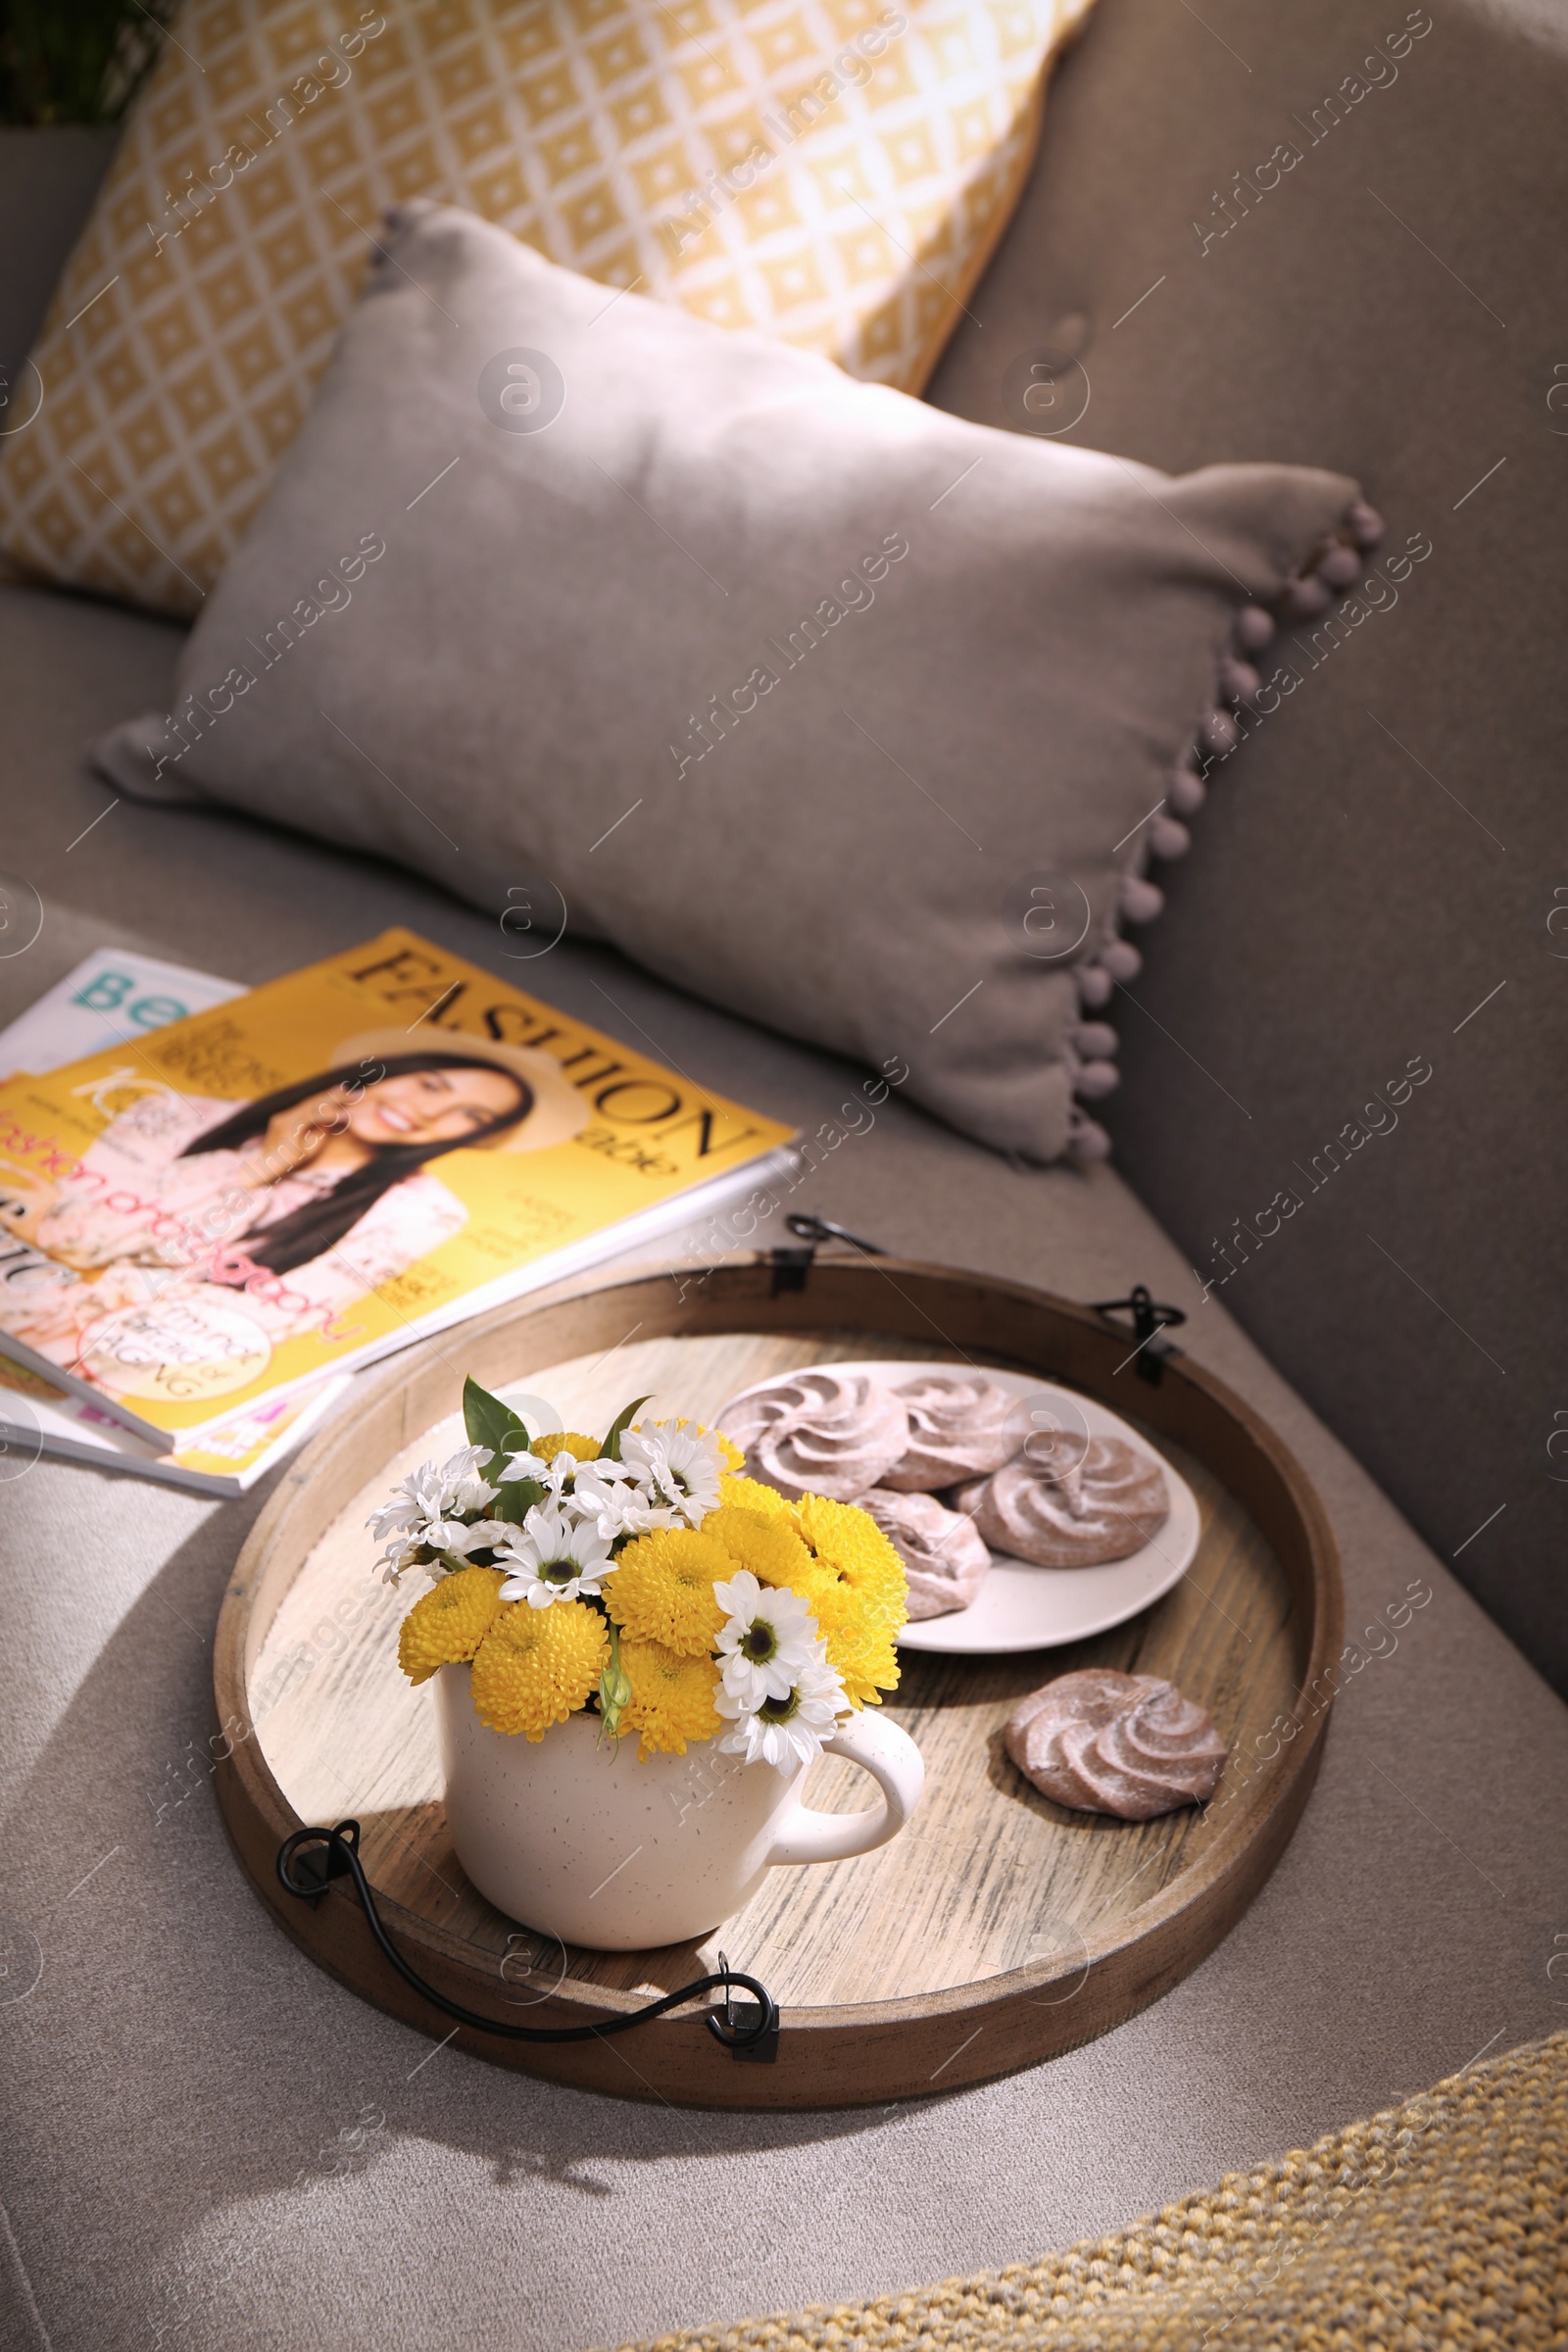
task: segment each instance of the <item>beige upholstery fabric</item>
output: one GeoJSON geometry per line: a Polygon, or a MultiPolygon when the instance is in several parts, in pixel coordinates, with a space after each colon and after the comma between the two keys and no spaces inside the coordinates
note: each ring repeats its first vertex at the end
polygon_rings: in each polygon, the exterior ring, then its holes
{"type": "Polygon", "coordinates": [[[1471,2068],[1396,2107],[1243,2176],[1231,2175],[1124,2231],[977,2278],[953,2279],[868,2304],[814,2310],[662,2338],[643,2352],[1278,2352],[1279,2345],[1421,2346],[1437,2337],[1526,2352],[1557,2352],[1568,2287],[1568,2034],[1561,2033],[1471,2068]]]}
{"type": "MultiPolygon", "coordinates": [[[[1196,1974],[1116,2034],[1004,2082],[883,2111],[776,2117],[683,2114],[563,2092],[458,2055],[373,2012],[312,1967],[270,1923],[232,1861],[196,1756],[209,1729],[209,1638],[234,1553],[262,1498],[221,1506],[64,1467],[39,1466],[3,1492],[0,1905],[23,1962],[43,1961],[35,1988],[0,2007],[0,2173],[14,2239],[0,2228],[0,2341],[34,2352],[256,2347],[258,2352],[551,2352],[733,2324],[743,2313],[887,2294],[1124,2228],[1131,2217],[1338,2127],[1562,2022],[1549,1963],[1568,1925],[1568,1714],[1212,1300],[1181,1337],[1275,1421],[1320,1487],[1345,1548],[1352,1633],[1417,1575],[1435,1592],[1395,1653],[1370,1663],[1337,1701],[1321,1781],[1280,1868],[1233,1933],[1196,1974]]],[[[116,806],[80,763],[79,741],[124,709],[167,699],[176,641],[162,625],[68,599],[0,591],[0,691],[17,792],[5,858],[44,893],[42,936],[0,969],[0,1014],[30,998],[97,940],[121,937],[254,981],[399,919],[501,968],[502,933],[422,881],[223,813],[116,806]]],[[[1140,1278],[1180,1298],[1186,1264],[1112,1172],[1017,1171],[893,1099],[872,1130],[831,1154],[809,1197],[822,1211],[892,1246],[1100,1298],[1140,1278]]],[[[537,972],[542,994],[811,1129],[843,1100],[845,1069],[656,984],[608,953],[564,942],[537,972]]]]}
{"type": "Polygon", "coordinates": [[[1092,0],[440,0],[433,6],[354,7],[340,0],[187,0],[134,112],[96,209],[69,265],[17,405],[43,409],[0,464],[0,547],[45,578],[87,585],[162,610],[193,612],[230,555],[302,417],[362,276],[368,234],[389,203],[429,196],[471,208],[557,260],[612,287],[637,286],[723,324],[745,324],[825,353],[858,374],[918,389],[957,316],[1029,167],[1046,65],[1092,0]]]}
{"type": "Polygon", "coordinates": [[[1148,968],[1105,1011],[1121,1034],[1122,1087],[1107,1115],[1120,1165],[1199,1273],[1557,1688],[1568,1692],[1568,1476],[1562,1302],[1568,1292],[1560,1104],[1568,1043],[1563,746],[1568,739],[1568,532],[1563,528],[1568,428],[1568,10],[1550,0],[1214,1],[1103,0],[1053,88],[1051,134],[1008,236],[931,387],[936,402],[977,421],[1007,425],[1001,381],[1010,361],[1075,315],[1094,399],[1076,436],[1174,470],[1218,458],[1289,457],[1355,470],[1390,525],[1371,599],[1294,626],[1276,649],[1301,680],[1212,773],[1190,858],[1160,874],[1167,911],[1142,935],[1148,968]],[[1436,1068],[1408,1117],[1324,1176],[1376,1089],[1419,1053],[1436,1068]],[[1420,528],[1435,546],[1394,601],[1382,557],[1420,528]],[[1305,1206],[1270,1240],[1258,1215],[1287,1185],[1305,1206]],[[1256,170],[1285,138],[1302,157],[1270,190],[1256,170]]]}
{"type": "Polygon", "coordinates": [[[884,387],[853,384],[821,360],[626,295],[607,317],[599,291],[464,213],[408,208],[257,522],[194,629],[170,712],[124,730],[101,756],[127,790],[193,791],[429,870],[492,912],[531,885],[556,923],[605,939],[695,993],[875,1066],[903,1054],[913,1096],[987,1143],[1047,1161],[1066,1146],[1080,1065],[1074,970],[1113,935],[1121,892],[1206,705],[1238,604],[1276,596],[1356,499],[1348,477],[1290,466],[1208,467],[1176,481],[1106,456],[966,425],[884,387]],[[508,413],[507,366],[538,408],[508,413]]]}

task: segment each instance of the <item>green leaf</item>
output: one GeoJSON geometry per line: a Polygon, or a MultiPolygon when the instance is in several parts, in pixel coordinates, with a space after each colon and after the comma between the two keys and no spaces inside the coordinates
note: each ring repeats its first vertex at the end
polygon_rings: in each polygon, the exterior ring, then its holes
{"type": "Polygon", "coordinates": [[[522,1524],[529,1509],[546,1498],[547,1490],[541,1482],[532,1478],[506,1481],[500,1486],[497,1498],[489,1507],[491,1516],[512,1524],[522,1524]]]}
{"type": "Polygon", "coordinates": [[[158,54],[163,25],[173,13],[173,0],[4,0],[0,7],[0,124],[95,123],[117,120],[158,54]]]}
{"type": "Polygon", "coordinates": [[[620,1460],[620,1441],[639,1409],[651,1399],[651,1393],[637,1398],[627,1405],[615,1419],[601,1447],[602,1457],[612,1460],[620,1460]]]}
{"type": "Polygon", "coordinates": [[[531,1450],[532,1438],[525,1422],[514,1410],[468,1376],[464,1384],[464,1420],[470,1445],[488,1447],[491,1459],[485,1466],[487,1476],[503,1468],[510,1453],[531,1450]]]}

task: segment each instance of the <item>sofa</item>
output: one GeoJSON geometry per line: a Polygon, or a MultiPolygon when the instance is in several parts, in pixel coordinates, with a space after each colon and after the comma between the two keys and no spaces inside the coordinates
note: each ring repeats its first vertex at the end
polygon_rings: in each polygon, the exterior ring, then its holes
{"type": "MultiPolygon", "coordinates": [[[[608,2100],[506,2073],[414,2034],[321,1974],[273,1927],[234,1862],[208,1784],[171,1810],[160,1796],[208,1729],[212,1632],[228,1573],[266,1491],[225,1504],[43,1460],[4,1487],[0,2056],[6,2112],[0,2341],[37,2352],[136,2345],[538,2352],[627,2342],[995,2267],[1093,2233],[1559,2025],[1568,1765],[1561,1596],[1553,1576],[1555,1293],[1546,1056],[1555,1038],[1551,755],[1563,687],[1549,629],[1562,554],[1550,470],[1564,462],[1549,304],[1564,268],[1552,228],[1568,42],[1533,0],[1466,0],[1444,10],[1405,75],[1336,123],[1254,218],[1220,200],[1395,12],[1345,0],[1288,17],[1256,0],[1211,0],[1202,13],[1104,0],[1057,76],[1037,171],[929,396],[984,422],[1008,422],[998,383],[1016,352],[1074,340],[1094,395],[1076,437],[1171,466],[1269,454],[1359,472],[1397,529],[1427,528],[1437,557],[1407,599],[1307,666],[1302,695],[1219,771],[1119,1019],[1124,1073],[1111,1164],[1032,1168],[984,1152],[895,1098],[797,1200],[890,1249],[1098,1300],[1141,1283],[1190,1311],[1180,1341],[1268,1417],[1317,1484],[1344,1551],[1348,1631],[1420,1578],[1434,1600],[1337,1700],[1320,1783],[1276,1874],[1210,1958],[1132,2022],[1042,2068],[893,2108],[751,2117],[608,2100]],[[1284,1239],[1258,1247],[1253,1214],[1412,1052],[1427,1052],[1452,1092],[1325,1167],[1284,1239]],[[367,2105],[386,2120],[344,2172],[330,2153],[367,2105]]],[[[116,803],[82,758],[92,734],[166,698],[180,635],[172,624],[14,581],[0,588],[6,868],[43,896],[42,935],[0,966],[2,1019],[108,940],[257,982],[397,921],[495,964],[494,926],[417,877],[229,814],[116,803]]],[[[669,1060],[783,1119],[813,1126],[842,1095],[844,1068],[564,939],[533,984],[589,1020],[605,987],[669,1060]]]]}
{"type": "Polygon", "coordinates": [[[1561,525],[1568,394],[1555,346],[1564,263],[1550,227],[1567,194],[1558,122],[1568,96],[1568,37],[1554,10],[1472,4],[1444,10],[1390,79],[1328,103],[1398,16],[1348,0],[1284,11],[1238,1],[1202,18],[1107,0],[1056,83],[1041,161],[970,319],[962,320],[928,396],[984,422],[1012,423],[999,391],[1012,353],[1072,332],[1093,397],[1072,436],[1178,470],[1217,459],[1285,458],[1357,471],[1390,520],[1390,548],[1424,532],[1435,552],[1398,589],[1377,578],[1363,617],[1299,624],[1279,642],[1295,682],[1211,776],[1192,857],[1161,876],[1169,911],[1144,934],[1145,977],[1116,1000],[1125,1084],[1107,1111],[1121,1168],[1188,1254],[1183,1301],[1220,1298],[1545,1675],[1568,1690],[1568,1606],[1559,1570],[1568,1519],[1560,1344],[1547,1305],[1568,1273],[1562,1223],[1550,1213],[1557,1142],[1548,1105],[1564,1039],[1559,746],[1568,714],[1564,667],[1534,623],[1564,604],[1568,551],[1561,525]],[[1399,1124],[1371,1107],[1382,1082],[1419,1054],[1435,1064],[1423,1110],[1399,1124]],[[1270,1238],[1257,1217],[1288,1187],[1302,1204],[1270,1238]],[[1270,190],[1255,169],[1285,143],[1299,156],[1270,190]]]}

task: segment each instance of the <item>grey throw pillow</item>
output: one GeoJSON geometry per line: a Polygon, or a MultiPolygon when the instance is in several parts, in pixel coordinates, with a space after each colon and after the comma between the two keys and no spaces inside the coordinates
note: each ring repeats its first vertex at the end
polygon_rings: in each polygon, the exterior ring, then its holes
{"type": "Polygon", "coordinates": [[[1238,649],[1270,624],[1260,607],[1370,526],[1351,480],[1287,466],[1218,466],[1182,478],[1071,446],[973,426],[799,352],[590,283],[465,213],[417,204],[399,211],[309,418],[184,650],[175,710],[130,722],[95,748],[100,767],[133,794],[211,798],[412,865],[497,913],[511,953],[573,926],[706,998],[860,1061],[909,1063],[908,1093],[985,1143],[1042,1160],[1102,1141],[1080,1102],[1114,1083],[1113,1035],[1091,1015],[1137,959],[1117,924],[1158,908],[1143,864],[1185,844],[1179,812],[1196,805],[1195,731],[1220,749],[1230,724],[1215,700],[1257,685],[1238,649]]]}

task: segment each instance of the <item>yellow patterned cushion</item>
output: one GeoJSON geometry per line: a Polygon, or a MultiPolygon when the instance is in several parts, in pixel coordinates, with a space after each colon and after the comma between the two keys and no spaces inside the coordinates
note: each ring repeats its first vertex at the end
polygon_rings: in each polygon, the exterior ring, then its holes
{"type": "Polygon", "coordinates": [[[1044,70],[1093,0],[407,0],[354,16],[358,0],[187,0],[134,111],[94,213],[63,277],[0,449],[0,549],[30,572],[172,612],[191,612],[237,544],[305,411],[363,277],[368,231],[389,203],[424,195],[468,207],[579,272],[826,353],[854,374],[918,391],[1004,224],[1034,150],[1044,70]]]}

